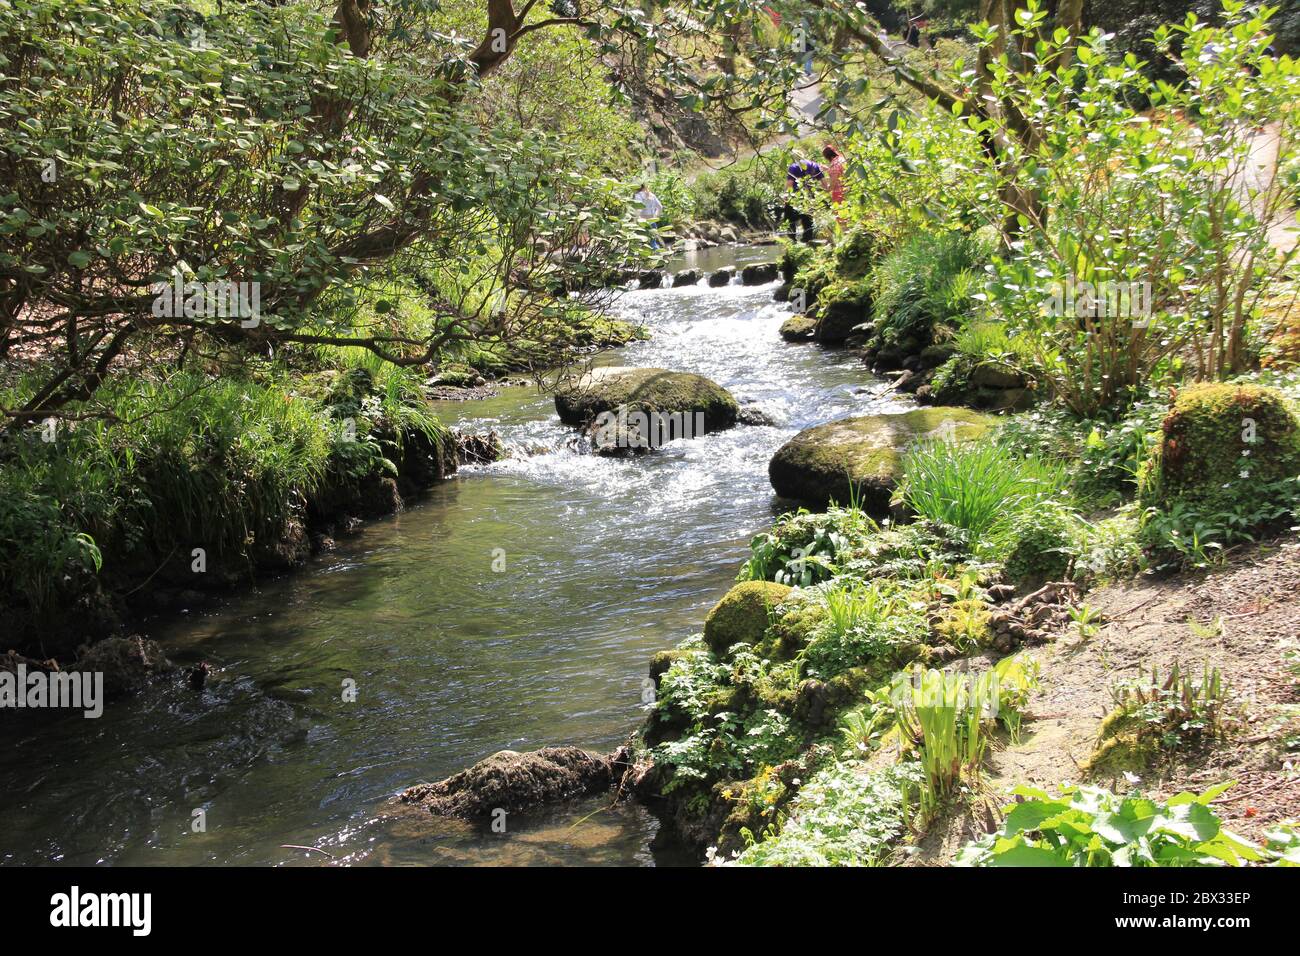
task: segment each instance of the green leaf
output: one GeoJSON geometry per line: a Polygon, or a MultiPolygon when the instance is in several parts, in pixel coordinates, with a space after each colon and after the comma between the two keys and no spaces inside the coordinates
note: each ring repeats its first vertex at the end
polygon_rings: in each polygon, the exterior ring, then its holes
{"type": "Polygon", "coordinates": [[[1023,842],[1001,852],[995,851],[991,865],[1002,867],[1062,867],[1070,865],[1057,854],[1041,847],[1028,845],[1023,842]]]}

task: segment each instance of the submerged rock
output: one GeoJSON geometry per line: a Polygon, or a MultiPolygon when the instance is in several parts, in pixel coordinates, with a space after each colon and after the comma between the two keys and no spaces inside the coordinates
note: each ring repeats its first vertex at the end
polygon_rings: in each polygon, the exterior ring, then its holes
{"type": "Polygon", "coordinates": [[[737,420],[739,424],[751,426],[769,427],[778,424],[778,420],[772,415],[755,405],[750,404],[740,407],[737,420]]]}
{"type": "Polygon", "coordinates": [[[127,637],[112,637],[82,648],[72,669],[83,672],[102,672],[104,676],[104,694],[110,698],[137,691],[154,678],[172,670],[174,666],[166,657],[159,643],[134,635],[127,637]]]}
{"type": "Polygon", "coordinates": [[[769,478],[778,495],[823,507],[832,500],[845,505],[854,497],[868,514],[883,517],[889,514],[890,498],[901,477],[901,460],[909,444],[926,437],[966,440],[984,433],[993,421],[990,417],[962,408],[934,407],[893,414],[854,417],[818,425],[800,432],[776,452],[769,465],[769,478]]]}
{"type": "MultiPolygon", "coordinates": [[[[681,425],[667,438],[694,437],[697,425],[706,432],[728,429],[737,423],[740,405],[725,389],[703,376],[654,368],[607,367],[594,369],[575,383],[556,392],[555,405],[560,418],[566,424],[580,428],[595,424],[605,428],[614,428],[637,416],[657,415],[660,420],[673,416],[668,425],[681,425]]],[[[653,444],[665,435],[651,434],[653,427],[642,435],[653,444]]]]}
{"type": "Polygon", "coordinates": [[[398,799],[403,803],[419,805],[437,815],[470,819],[490,816],[495,810],[520,811],[547,803],[584,796],[610,789],[621,770],[618,752],[609,756],[593,754],[573,746],[543,748],[532,752],[501,751],[440,782],[414,786],[402,792],[398,799]]]}

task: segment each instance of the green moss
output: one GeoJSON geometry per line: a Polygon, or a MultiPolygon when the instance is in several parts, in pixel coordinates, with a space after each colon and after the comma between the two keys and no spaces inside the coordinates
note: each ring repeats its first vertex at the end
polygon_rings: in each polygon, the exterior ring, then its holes
{"type": "Polygon", "coordinates": [[[806,315],[793,315],[783,323],[778,333],[788,341],[806,341],[814,337],[818,324],[816,320],[806,315]]]}
{"type": "Polygon", "coordinates": [[[1167,510],[1177,503],[1188,505],[1230,504],[1256,487],[1295,477],[1300,471],[1300,421],[1284,395],[1275,389],[1251,385],[1217,383],[1193,386],[1180,391],[1163,423],[1161,440],[1144,469],[1139,485],[1142,504],[1167,510]]]}
{"type": "Polygon", "coordinates": [[[834,257],[837,275],[846,279],[859,279],[867,275],[880,256],[881,249],[878,237],[864,227],[859,226],[849,231],[835,247],[834,257]]]}
{"type": "Polygon", "coordinates": [[[755,648],[760,656],[779,662],[792,660],[807,644],[826,616],[825,608],[819,604],[806,602],[797,604],[774,622],[763,639],[755,648]]]}
{"type": "Polygon", "coordinates": [[[1117,776],[1126,771],[1144,771],[1153,765],[1161,753],[1157,736],[1141,733],[1140,723],[1122,708],[1116,708],[1101,722],[1096,744],[1092,753],[1081,766],[1084,775],[1090,777],[1117,776]]]}
{"type": "Polygon", "coordinates": [[[941,619],[934,629],[937,637],[945,643],[964,652],[987,646],[992,642],[993,636],[989,623],[991,615],[986,605],[978,599],[968,599],[955,602],[945,607],[941,614],[941,619]]]}
{"type": "Polygon", "coordinates": [[[690,651],[680,648],[672,648],[657,652],[652,656],[649,668],[649,676],[657,688],[663,674],[667,672],[674,662],[687,655],[690,651]]]}
{"type": "Polygon", "coordinates": [[[870,515],[887,515],[892,493],[900,478],[903,453],[916,440],[931,436],[963,441],[983,435],[994,421],[990,417],[964,408],[928,407],[897,414],[853,417],[824,424],[802,431],[776,453],[769,465],[769,476],[778,495],[823,506],[833,500],[844,505],[855,497],[870,515]]]}
{"type": "Polygon", "coordinates": [[[774,617],[774,609],[793,590],[788,586],[765,581],[749,581],[735,586],[716,604],[705,619],[704,641],[716,655],[723,656],[735,643],[759,644],[774,617]]]}

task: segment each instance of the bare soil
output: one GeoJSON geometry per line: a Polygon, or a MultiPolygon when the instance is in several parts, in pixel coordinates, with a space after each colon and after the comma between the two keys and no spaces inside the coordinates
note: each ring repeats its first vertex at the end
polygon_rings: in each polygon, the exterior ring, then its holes
{"type": "Polygon", "coordinates": [[[1226,828],[1257,841],[1271,825],[1300,816],[1300,765],[1300,722],[1300,676],[1289,671],[1285,654],[1300,645],[1300,542],[1293,536],[1238,551],[1220,569],[1159,579],[1148,578],[1094,590],[1083,601],[1103,615],[1105,625],[1092,637],[1082,637],[1073,624],[1057,631],[1053,642],[1027,652],[1040,663],[1040,687],[1031,700],[1018,741],[1005,740],[989,755],[979,791],[932,825],[910,859],[920,865],[948,864],[966,842],[1000,824],[1002,808],[1014,800],[1009,791],[1020,783],[1053,790],[1063,783],[1092,782],[1124,792],[1135,788],[1161,800],[1186,790],[1199,792],[1220,781],[1237,780],[1238,784],[1213,803],[1226,828]],[[1246,723],[1223,741],[1162,754],[1156,764],[1140,772],[1137,785],[1121,778],[1088,779],[1083,769],[1094,749],[1101,720],[1113,709],[1112,687],[1157,667],[1163,675],[1176,663],[1198,675],[1206,664],[1220,669],[1230,694],[1244,705],[1246,723]]]}

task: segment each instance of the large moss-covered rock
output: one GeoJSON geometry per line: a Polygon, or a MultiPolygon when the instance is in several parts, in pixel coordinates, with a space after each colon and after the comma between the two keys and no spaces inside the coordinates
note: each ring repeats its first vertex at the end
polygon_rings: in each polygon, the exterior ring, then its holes
{"type": "Polygon", "coordinates": [[[891,495],[900,480],[902,456],[910,444],[926,437],[968,440],[985,432],[994,419],[971,410],[939,406],[894,414],[853,417],[826,423],[802,431],[778,450],[769,464],[769,478],[778,495],[823,507],[832,500],[846,505],[854,496],[866,512],[880,516],[888,515],[891,495]]]}
{"type": "Polygon", "coordinates": [[[759,644],[774,617],[774,609],[793,590],[785,585],[764,581],[751,581],[736,585],[716,604],[706,617],[704,627],[704,640],[712,651],[721,657],[735,643],[759,644]]]}
{"type": "Polygon", "coordinates": [[[735,425],[739,411],[738,403],[725,389],[703,376],[655,368],[604,367],[594,369],[571,386],[558,390],[554,399],[559,418],[567,424],[580,427],[590,424],[603,412],[617,412],[622,406],[631,411],[690,414],[702,413],[705,431],[723,430],[735,425]]]}
{"type": "Polygon", "coordinates": [[[872,300],[870,285],[865,279],[854,282],[836,282],[823,291],[818,300],[818,319],[817,340],[827,344],[841,344],[852,335],[855,327],[870,321],[872,300]]]}
{"type": "Polygon", "coordinates": [[[1284,479],[1300,475],[1300,419],[1282,392],[1264,386],[1217,383],[1191,386],[1178,393],[1163,423],[1161,440],[1143,470],[1140,483],[1142,503],[1166,510],[1177,503],[1203,507],[1250,500],[1284,479]]]}

